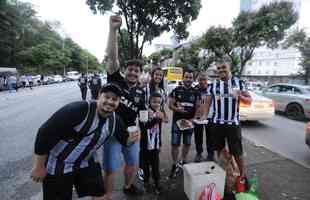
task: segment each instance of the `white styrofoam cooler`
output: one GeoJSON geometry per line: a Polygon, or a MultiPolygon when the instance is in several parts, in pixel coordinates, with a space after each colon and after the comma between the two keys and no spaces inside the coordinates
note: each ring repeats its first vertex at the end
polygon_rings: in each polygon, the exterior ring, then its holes
{"type": "Polygon", "coordinates": [[[186,164],[183,166],[184,178],[184,190],[189,200],[197,200],[203,189],[205,187],[211,183],[215,183],[216,185],[216,191],[220,192],[223,199],[224,194],[225,181],[226,173],[221,167],[214,162],[202,162],[200,163],[194,163],[186,164]]]}

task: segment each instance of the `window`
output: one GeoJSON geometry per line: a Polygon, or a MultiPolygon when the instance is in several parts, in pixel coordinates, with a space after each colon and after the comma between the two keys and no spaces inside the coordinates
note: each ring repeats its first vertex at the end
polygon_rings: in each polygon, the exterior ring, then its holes
{"type": "Polygon", "coordinates": [[[279,65],[278,64],[275,60],[274,65],[275,66],[279,65]]]}
{"type": "Polygon", "coordinates": [[[293,93],[296,94],[302,94],[302,92],[299,88],[295,87],[293,87],[293,93]]]}
{"type": "Polygon", "coordinates": [[[284,93],[293,94],[294,92],[293,87],[291,86],[286,86],[284,85],[280,87],[280,93],[284,93]]]}
{"type": "Polygon", "coordinates": [[[274,86],[267,88],[266,92],[267,91],[268,92],[279,93],[280,89],[280,86],[274,86]]]}

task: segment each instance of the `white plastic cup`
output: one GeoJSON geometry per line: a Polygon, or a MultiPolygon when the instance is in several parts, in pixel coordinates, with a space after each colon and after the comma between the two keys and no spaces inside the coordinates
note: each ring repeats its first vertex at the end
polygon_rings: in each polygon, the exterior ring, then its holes
{"type": "Polygon", "coordinates": [[[127,130],[130,134],[133,133],[137,132],[139,130],[137,126],[131,126],[127,128],[127,130]]]}
{"type": "Polygon", "coordinates": [[[141,122],[147,122],[148,120],[148,111],[146,110],[143,110],[139,111],[139,118],[141,122]]]}

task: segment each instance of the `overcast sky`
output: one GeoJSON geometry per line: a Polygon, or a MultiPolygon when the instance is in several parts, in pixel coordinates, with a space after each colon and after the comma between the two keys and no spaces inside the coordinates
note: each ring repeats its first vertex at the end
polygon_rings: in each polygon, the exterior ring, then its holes
{"type": "MultiPolygon", "coordinates": [[[[33,3],[35,9],[38,13],[37,15],[43,20],[56,20],[61,22],[63,28],[67,35],[69,36],[82,47],[88,50],[93,54],[101,61],[104,56],[108,31],[108,23],[109,15],[101,16],[103,15],[93,15],[88,6],[86,5],[85,0],[52,0],[54,1],[46,0],[23,0],[21,1],[33,3]]],[[[189,28],[190,38],[200,35],[204,32],[212,25],[217,25],[230,26],[233,19],[238,15],[239,9],[239,0],[201,0],[202,6],[198,19],[192,22],[191,26],[189,28]]],[[[171,33],[165,33],[160,37],[155,39],[152,44],[162,43],[166,44],[170,44],[171,33]]],[[[151,46],[147,45],[144,50],[145,54],[149,54],[155,49],[151,46]]]]}

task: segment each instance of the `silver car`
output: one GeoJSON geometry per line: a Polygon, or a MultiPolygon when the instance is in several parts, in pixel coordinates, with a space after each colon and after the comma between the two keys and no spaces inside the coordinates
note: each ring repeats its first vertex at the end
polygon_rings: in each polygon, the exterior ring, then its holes
{"type": "Polygon", "coordinates": [[[262,95],[270,98],[274,100],[275,102],[275,107],[276,111],[286,112],[285,113],[289,118],[299,120],[299,119],[310,118],[310,87],[308,86],[289,84],[274,84],[267,88],[262,91],[262,95]]]}

